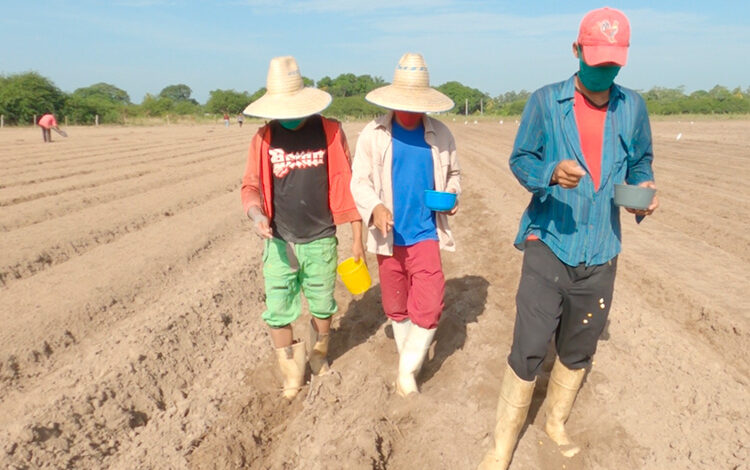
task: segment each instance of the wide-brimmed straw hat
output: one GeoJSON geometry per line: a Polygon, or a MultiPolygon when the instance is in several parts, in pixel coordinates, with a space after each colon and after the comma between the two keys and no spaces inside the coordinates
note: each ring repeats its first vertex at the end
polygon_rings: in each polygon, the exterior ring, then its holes
{"type": "Polygon", "coordinates": [[[321,112],[331,104],[332,98],[327,92],[311,87],[305,87],[296,61],[292,56],[274,57],[270,63],[267,78],[266,87],[267,91],[262,97],[248,105],[242,113],[248,115],[274,119],[297,119],[321,112]]]}
{"type": "Polygon", "coordinates": [[[417,112],[441,112],[450,110],[454,106],[454,102],[447,96],[437,90],[430,87],[428,69],[421,54],[411,53],[406,53],[401,58],[395,70],[393,84],[373,90],[366,95],[365,99],[374,104],[393,110],[417,112]]]}

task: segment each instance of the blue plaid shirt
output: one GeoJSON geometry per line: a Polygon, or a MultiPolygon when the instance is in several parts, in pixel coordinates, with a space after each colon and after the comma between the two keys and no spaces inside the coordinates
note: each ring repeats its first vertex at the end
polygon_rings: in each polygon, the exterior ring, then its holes
{"type": "Polygon", "coordinates": [[[636,184],[654,180],[652,168],[652,138],[645,102],[635,91],[615,85],[611,89],[604,129],[600,188],[595,193],[591,175],[585,175],[575,189],[565,189],[557,185],[550,185],[550,180],[558,163],[563,160],[575,160],[588,172],[588,167],[582,153],[573,106],[575,75],[568,80],[546,86],[533,93],[525,107],[510,159],[510,168],[521,184],[532,193],[531,201],[521,219],[515,244],[520,250],[529,235],[534,234],[551,249],[561,261],[570,266],[603,264],[616,256],[621,251],[621,233],[619,207],[614,205],[614,183],[636,184]]]}

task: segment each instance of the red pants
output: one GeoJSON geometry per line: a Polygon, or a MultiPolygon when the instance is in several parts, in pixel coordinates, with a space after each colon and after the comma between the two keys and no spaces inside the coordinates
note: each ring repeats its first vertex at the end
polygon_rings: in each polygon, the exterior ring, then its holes
{"type": "Polygon", "coordinates": [[[393,246],[393,256],[377,255],[383,308],[387,316],[395,321],[403,321],[409,318],[413,324],[428,329],[436,328],[444,306],[443,302],[445,282],[441,261],[438,241],[428,240],[409,246],[393,246]]]}

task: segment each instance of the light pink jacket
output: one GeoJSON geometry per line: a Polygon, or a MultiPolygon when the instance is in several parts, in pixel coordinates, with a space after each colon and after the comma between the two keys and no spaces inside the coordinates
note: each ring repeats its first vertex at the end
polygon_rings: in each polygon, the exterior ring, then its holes
{"type": "MultiPolygon", "coordinates": [[[[381,203],[393,213],[393,197],[391,171],[392,165],[392,137],[391,133],[393,113],[392,111],[369,122],[358,138],[352,169],[351,190],[359,213],[368,226],[369,234],[367,241],[367,250],[373,253],[390,256],[393,252],[393,234],[390,230],[385,238],[372,222],[372,212],[377,205],[381,203]]],[[[446,125],[435,119],[424,115],[423,122],[425,133],[425,140],[432,150],[435,187],[436,191],[453,191],[460,195],[460,169],[457,158],[454,138],[446,125]]],[[[455,252],[455,242],[448,223],[448,216],[444,213],[436,212],[436,224],[441,249],[455,252]]]]}
{"type": "Polygon", "coordinates": [[[54,115],[48,113],[41,116],[37,124],[45,129],[48,129],[56,127],[58,125],[54,115]]]}

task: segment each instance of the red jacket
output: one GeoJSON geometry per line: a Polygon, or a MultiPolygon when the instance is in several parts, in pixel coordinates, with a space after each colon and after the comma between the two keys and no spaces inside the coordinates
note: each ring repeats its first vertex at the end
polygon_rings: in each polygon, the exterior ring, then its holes
{"type": "MultiPolygon", "coordinates": [[[[335,225],[361,220],[350,191],[351,169],[351,160],[348,145],[340,123],[338,121],[321,117],[327,144],[329,192],[329,205],[335,225]]],[[[259,206],[272,221],[273,215],[273,178],[269,155],[271,136],[269,125],[265,125],[259,129],[251,141],[241,188],[241,196],[243,208],[245,215],[251,206],[259,206]]]]}

